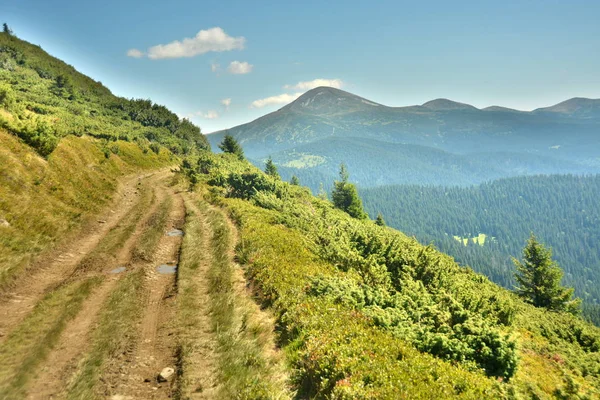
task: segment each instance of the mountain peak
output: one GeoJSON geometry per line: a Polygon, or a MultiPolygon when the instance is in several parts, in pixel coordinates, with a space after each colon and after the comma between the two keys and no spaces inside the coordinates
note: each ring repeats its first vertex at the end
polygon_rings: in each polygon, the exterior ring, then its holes
{"type": "Polygon", "coordinates": [[[442,98],[438,98],[425,103],[422,106],[435,111],[465,110],[477,110],[477,108],[471,105],[463,103],[453,101],[448,99],[442,98]]]}
{"type": "Polygon", "coordinates": [[[290,110],[298,112],[308,112],[321,115],[329,115],[339,113],[343,113],[360,110],[366,107],[377,107],[381,105],[337,88],[321,86],[310,90],[305,93],[293,102],[281,109],[284,110],[290,110]]]}
{"type": "Polygon", "coordinates": [[[600,114],[600,99],[594,99],[575,97],[552,106],[543,108],[539,108],[533,111],[536,112],[552,112],[566,114],[600,114]]]}

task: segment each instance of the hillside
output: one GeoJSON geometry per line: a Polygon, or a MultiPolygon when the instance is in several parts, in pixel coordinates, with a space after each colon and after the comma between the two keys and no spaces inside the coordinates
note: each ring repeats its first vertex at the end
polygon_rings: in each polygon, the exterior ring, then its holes
{"type": "Polygon", "coordinates": [[[288,354],[295,372],[290,379],[300,398],[505,398],[551,398],[555,396],[598,396],[599,349],[596,344],[600,337],[600,330],[568,314],[544,311],[525,304],[511,293],[469,269],[458,266],[453,259],[390,228],[379,227],[370,221],[353,219],[327,201],[312,197],[306,188],[291,185],[269,176],[229,154],[205,154],[187,162],[184,171],[204,198],[228,211],[240,229],[241,239],[236,256],[246,267],[246,274],[256,295],[274,313],[284,351],[288,354]]]}
{"type": "Polygon", "coordinates": [[[118,398],[161,399],[191,397],[200,390],[207,396],[227,398],[246,390],[259,396],[286,397],[285,376],[275,345],[269,320],[244,291],[239,268],[232,259],[236,234],[226,215],[185,190],[188,185],[175,172],[183,156],[207,151],[210,147],[196,126],[148,100],[128,100],[113,96],[108,89],[35,46],[0,32],[0,360],[0,399],[76,398],[83,399],[118,398]],[[220,284],[215,290],[211,278],[218,277],[220,284]]]}
{"type": "Polygon", "coordinates": [[[79,226],[105,206],[118,188],[117,179],[124,175],[171,165],[177,162],[176,156],[210,147],[199,129],[163,107],[146,100],[127,100],[112,95],[110,91],[99,83],[79,73],[72,67],[49,55],[40,48],[5,33],[0,33],[0,127],[2,154],[0,166],[0,219],[7,221],[7,227],[3,228],[0,243],[0,286],[10,282],[13,276],[28,268],[32,256],[50,246],[67,232],[79,226]]]}
{"type": "Polygon", "coordinates": [[[326,201],[312,196],[307,188],[288,184],[229,154],[213,154],[195,126],[147,100],[126,100],[113,97],[107,89],[32,45],[0,33],[3,89],[0,143],[0,398],[135,399],[204,398],[276,399],[331,398],[423,399],[438,398],[595,398],[600,396],[600,329],[571,314],[535,308],[446,255],[395,230],[353,218],[326,201]]]}
{"type": "Polygon", "coordinates": [[[424,187],[420,186],[393,186],[370,189],[362,192],[366,208],[373,215],[381,212],[389,225],[415,236],[423,243],[433,242],[443,251],[453,256],[462,264],[467,265],[488,276],[494,281],[508,288],[514,287],[512,257],[519,255],[529,235],[533,231],[553,249],[553,254],[566,273],[565,281],[576,288],[576,292],[589,306],[598,306],[600,299],[600,246],[600,207],[596,197],[600,190],[600,175],[583,177],[554,175],[505,179],[468,188],[424,187]],[[484,243],[475,243],[473,239],[482,235],[486,238],[484,243]],[[468,238],[466,245],[455,238],[468,238]]]}
{"type": "Polygon", "coordinates": [[[79,73],[71,66],[50,56],[39,47],[3,33],[0,37],[0,104],[3,109],[0,113],[0,127],[12,132],[43,155],[48,157],[63,137],[84,135],[102,140],[106,143],[118,140],[135,143],[142,149],[150,150],[150,143],[154,143],[153,151],[158,152],[161,146],[176,154],[186,154],[198,149],[209,149],[208,143],[198,128],[185,119],[181,120],[171,111],[148,100],[132,100],[116,97],[100,83],[79,73]]]}
{"type": "MultiPolygon", "coordinates": [[[[386,165],[386,174],[380,174],[377,185],[414,183],[437,184],[425,171],[424,176],[404,174],[400,171],[415,171],[414,157],[405,157],[406,151],[392,152],[390,148],[402,149],[401,145],[420,146],[421,164],[434,165],[440,151],[450,154],[455,160],[436,169],[437,178],[447,185],[465,185],[502,177],[547,173],[600,173],[600,139],[598,135],[600,128],[600,100],[584,99],[573,99],[552,107],[531,112],[523,112],[496,106],[480,110],[473,106],[444,99],[435,99],[420,106],[400,107],[388,107],[338,89],[321,87],[307,92],[291,103],[252,122],[208,135],[208,139],[214,149],[226,132],[235,137],[243,146],[248,157],[258,164],[271,155],[279,166],[297,165],[289,172],[305,178],[313,191],[319,186],[311,181],[318,176],[334,179],[331,170],[341,162],[354,163],[353,171],[370,171],[370,163],[386,165]],[[314,165],[298,162],[298,153],[304,158],[320,159],[327,161],[314,165]],[[388,143],[388,151],[378,152],[375,157],[371,150],[377,141],[383,151],[388,143]],[[360,141],[364,144],[365,157],[355,157],[360,141]],[[473,176],[466,176],[461,172],[471,169],[473,176]]],[[[373,186],[373,179],[356,176],[361,186],[373,186]]]]}

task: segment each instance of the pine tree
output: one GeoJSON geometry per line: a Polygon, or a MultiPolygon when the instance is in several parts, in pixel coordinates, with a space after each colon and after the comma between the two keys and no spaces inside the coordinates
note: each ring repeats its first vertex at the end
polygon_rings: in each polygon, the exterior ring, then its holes
{"type": "Polygon", "coordinates": [[[377,217],[375,221],[375,224],[379,226],[386,226],[386,224],[381,213],[378,213],[377,217]]]}
{"type": "Polygon", "coordinates": [[[266,162],[265,167],[265,173],[268,175],[273,177],[280,180],[280,176],[278,172],[277,168],[273,162],[271,157],[269,155],[269,157],[266,162]]]}
{"type": "Polygon", "coordinates": [[[515,292],[526,301],[537,307],[542,307],[556,311],[567,311],[573,313],[579,313],[581,300],[577,298],[572,299],[573,289],[561,286],[560,282],[563,276],[563,272],[556,262],[552,260],[552,251],[537,241],[536,237],[532,233],[523,252],[523,262],[513,258],[517,271],[515,277],[519,285],[515,292]]]}
{"type": "Polygon", "coordinates": [[[294,175],[292,175],[290,182],[291,185],[298,186],[300,185],[300,182],[298,177],[294,175]]]}
{"type": "Polygon", "coordinates": [[[8,23],[3,23],[3,33],[4,33],[11,36],[13,35],[13,32],[7,24],[8,23]]]}
{"type": "Polygon", "coordinates": [[[361,199],[358,195],[358,191],[355,185],[348,182],[349,174],[345,165],[341,164],[339,173],[340,177],[340,181],[334,181],[334,188],[332,192],[332,200],[335,207],[347,212],[351,216],[360,219],[364,219],[368,217],[363,208],[361,199]]]}
{"type": "Polygon", "coordinates": [[[235,154],[240,160],[244,160],[244,153],[242,148],[236,140],[230,134],[226,134],[222,142],[218,146],[223,152],[228,153],[235,154]]]}

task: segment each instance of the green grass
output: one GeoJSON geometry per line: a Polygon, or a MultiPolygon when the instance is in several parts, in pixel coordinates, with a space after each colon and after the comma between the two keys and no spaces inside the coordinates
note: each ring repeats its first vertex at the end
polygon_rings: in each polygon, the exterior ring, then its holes
{"type": "Polygon", "coordinates": [[[286,162],[281,166],[292,168],[300,168],[298,169],[307,168],[312,168],[325,163],[326,161],[325,157],[303,153],[298,154],[294,153],[294,154],[289,155],[295,157],[300,156],[297,158],[286,162]]]}
{"type": "Polygon", "coordinates": [[[68,322],[75,317],[94,288],[102,281],[98,278],[92,278],[65,285],[50,293],[41,301],[36,306],[31,313],[8,337],[0,347],[0,398],[11,399],[24,398],[26,385],[30,379],[34,377],[35,368],[44,360],[57,343],[68,322]]]}
{"type": "Polygon", "coordinates": [[[111,294],[107,302],[103,305],[98,324],[90,340],[90,349],[81,363],[77,372],[69,386],[67,399],[92,399],[101,397],[95,390],[107,360],[125,351],[137,333],[137,323],[141,315],[141,300],[143,293],[144,271],[140,269],[123,277],[111,294]]]}
{"type": "Polygon", "coordinates": [[[478,236],[477,236],[470,238],[466,238],[459,236],[454,235],[453,238],[459,242],[463,243],[464,246],[467,246],[471,241],[481,246],[484,246],[487,239],[487,235],[479,232],[478,236]]]}
{"type": "Polygon", "coordinates": [[[191,352],[194,340],[191,332],[199,321],[193,317],[194,295],[200,288],[193,283],[193,279],[201,279],[196,272],[200,262],[210,262],[208,273],[208,293],[210,297],[209,304],[213,334],[216,338],[218,386],[217,398],[228,399],[250,399],[289,398],[279,360],[273,348],[272,324],[260,314],[259,310],[249,297],[244,288],[236,284],[236,266],[232,260],[234,239],[226,218],[223,213],[199,200],[197,207],[206,219],[210,232],[199,232],[201,225],[191,220],[187,224],[180,270],[181,295],[180,300],[180,321],[185,320],[182,346],[183,386],[182,395],[194,389],[186,379],[186,359],[195,356],[191,352]],[[201,240],[209,239],[208,246],[212,254],[208,259],[194,251],[195,245],[201,240]]]}
{"type": "MultiPolygon", "coordinates": [[[[107,206],[116,191],[118,178],[125,174],[141,171],[139,166],[125,163],[120,157],[114,155],[106,159],[93,140],[73,137],[64,138],[47,162],[13,136],[0,129],[0,176],[4,177],[0,183],[0,217],[9,221],[10,227],[2,229],[0,236],[0,290],[5,290],[19,276],[31,266],[37,255],[63,241],[75,238],[80,228],[93,220],[94,216],[107,206]]],[[[148,158],[152,167],[164,166],[168,160],[160,158],[152,153],[135,162],[143,163],[142,159],[148,158]]],[[[137,157],[143,153],[132,151],[137,157]]]]}
{"type": "Polygon", "coordinates": [[[293,366],[293,377],[301,398],[335,398],[422,399],[455,397],[478,399],[492,397],[493,382],[482,375],[469,372],[417,351],[407,343],[373,326],[370,318],[331,299],[307,297],[305,291],[315,277],[334,277],[339,275],[335,268],[316,257],[306,239],[299,232],[274,223],[277,219],[276,213],[258,208],[240,200],[227,200],[227,206],[242,220],[242,234],[246,248],[240,248],[240,255],[250,260],[249,270],[253,282],[259,286],[264,302],[274,307],[279,319],[284,347],[293,366]]]}

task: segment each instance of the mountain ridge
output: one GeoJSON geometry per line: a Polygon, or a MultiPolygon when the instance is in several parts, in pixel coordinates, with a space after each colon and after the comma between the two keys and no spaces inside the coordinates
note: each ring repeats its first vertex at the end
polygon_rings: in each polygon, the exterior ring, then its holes
{"type": "MultiPolygon", "coordinates": [[[[356,139],[389,143],[391,148],[397,145],[415,145],[443,151],[463,158],[465,164],[441,169],[435,183],[440,180],[448,185],[472,184],[502,177],[545,173],[600,173],[600,112],[596,113],[597,100],[576,98],[551,107],[549,111],[521,111],[495,106],[482,109],[447,99],[436,99],[420,105],[404,107],[389,107],[339,89],[324,87],[318,87],[307,92],[290,104],[246,124],[207,135],[212,148],[216,148],[226,132],[230,134],[242,145],[247,156],[259,165],[270,155],[279,166],[298,164],[298,159],[293,154],[300,152],[304,158],[326,159],[330,163],[352,163],[357,157],[356,139]],[[453,173],[457,170],[468,171],[472,164],[467,157],[485,160],[488,154],[489,172],[480,168],[472,174],[479,177],[474,181],[453,173]],[[327,139],[343,137],[354,141],[344,154],[344,148],[335,150],[336,155],[332,159],[327,139]],[[319,142],[322,148],[313,145],[307,154],[305,146],[319,142]],[[504,172],[497,174],[490,172],[499,169],[504,172]]],[[[403,151],[396,155],[384,150],[372,163],[388,165],[382,184],[416,183],[401,170],[415,170],[403,151]]],[[[317,177],[331,176],[331,165],[313,163],[311,167],[298,170],[298,178],[302,175],[311,182],[310,186],[314,191],[318,186],[317,177]]],[[[363,156],[354,168],[370,169],[369,159],[363,156]]],[[[435,152],[418,162],[436,165],[435,152]]],[[[366,179],[359,184],[373,185],[374,179],[366,179]]],[[[373,154],[369,146],[364,149],[364,154],[373,154]]]]}
{"type": "MultiPolygon", "coordinates": [[[[307,107],[319,96],[327,93],[331,96],[335,96],[339,99],[349,99],[354,102],[366,105],[381,107],[385,109],[400,111],[436,111],[459,110],[496,111],[501,112],[508,111],[529,114],[543,112],[555,112],[564,113],[575,112],[582,108],[589,107],[600,108],[600,99],[596,99],[581,97],[574,97],[550,106],[542,107],[530,111],[520,110],[508,107],[498,105],[494,105],[482,108],[478,108],[470,104],[460,102],[445,98],[439,98],[428,101],[420,105],[418,104],[403,106],[389,106],[343,90],[331,87],[321,86],[309,90],[293,101],[287,104],[275,111],[271,112],[239,126],[245,126],[272,114],[290,110],[297,111],[307,107]]],[[[217,134],[233,128],[229,128],[208,133],[207,135],[217,134]]]]}

